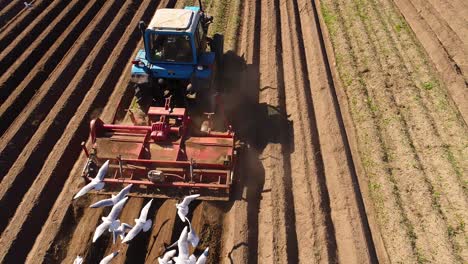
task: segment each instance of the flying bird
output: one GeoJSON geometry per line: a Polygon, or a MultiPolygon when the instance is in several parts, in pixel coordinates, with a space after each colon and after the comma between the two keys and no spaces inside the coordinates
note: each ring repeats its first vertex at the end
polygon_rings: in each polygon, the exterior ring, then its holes
{"type": "Polygon", "coordinates": [[[198,243],[199,243],[200,239],[195,232],[195,231],[192,227],[191,223],[188,218],[185,218],[189,224],[189,231],[187,240],[193,247],[197,247],[198,243]]]}
{"type": "Polygon", "coordinates": [[[209,248],[207,247],[202,254],[202,256],[201,254],[196,263],[197,264],[205,264],[206,262],[207,261],[209,248]]]}
{"type": "Polygon", "coordinates": [[[86,185],[75,195],[73,199],[76,199],[82,196],[92,190],[100,190],[104,187],[104,183],[103,180],[105,176],[107,173],[109,165],[109,160],[107,160],[101,167],[98,172],[95,178],[93,179],[86,185]]]}
{"type": "Polygon", "coordinates": [[[83,262],[83,258],[82,257],[78,255],[74,261],[73,264],[82,264],[83,262]]]}
{"type": "Polygon", "coordinates": [[[164,257],[158,257],[158,263],[161,264],[171,264],[174,262],[171,259],[175,256],[176,252],[176,250],[171,250],[167,252],[162,256],[164,257]]]}
{"type": "Polygon", "coordinates": [[[178,209],[177,213],[180,219],[184,222],[185,222],[186,215],[188,214],[189,210],[189,209],[188,205],[194,200],[200,196],[200,194],[196,194],[192,195],[184,197],[183,201],[179,204],[177,202],[176,207],[178,209]]]}
{"type": "Polygon", "coordinates": [[[26,8],[32,8],[33,7],[32,3],[29,3],[25,1],[24,4],[26,8]]]}
{"type": "Polygon", "coordinates": [[[135,225],[129,232],[125,237],[122,242],[122,243],[126,243],[133,239],[142,229],[144,233],[145,232],[146,232],[151,228],[152,224],[152,220],[151,219],[147,219],[147,215],[153,199],[151,199],[143,208],[140,213],[139,219],[135,219],[135,225]]]}
{"type": "Polygon", "coordinates": [[[103,221],[96,229],[93,238],[93,243],[104,233],[106,229],[113,233],[113,241],[115,241],[115,237],[116,233],[114,231],[119,228],[120,224],[120,221],[116,219],[119,215],[124,205],[128,198],[128,196],[120,201],[115,205],[112,207],[111,211],[107,217],[102,217],[102,221],[103,221]]]}
{"type": "Polygon", "coordinates": [[[130,230],[134,227],[130,225],[125,223],[121,223],[119,227],[115,230],[113,232],[113,243],[115,244],[117,235],[118,237],[119,235],[122,241],[125,237],[127,229],[128,230],[130,230]]]}
{"type": "Polygon", "coordinates": [[[99,263],[100,264],[108,264],[113,258],[119,254],[120,250],[119,250],[115,252],[114,252],[107,256],[102,259],[99,263]]]}
{"type": "Polygon", "coordinates": [[[130,184],[124,188],[116,195],[112,195],[112,197],[111,198],[102,200],[95,203],[90,206],[92,208],[97,208],[101,207],[112,206],[119,202],[121,200],[128,195],[132,186],[132,184],[130,184]]]}
{"type": "Polygon", "coordinates": [[[197,259],[195,255],[192,254],[192,256],[191,254],[188,260],[188,263],[191,264],[196,264],[197,259]]]}
{"type": "Polygon", "coordinates": [[[179,259],[188,260],[189,256],[189,251],[187,237],[188,239],[188,233],[187,226],[185,226],[179,238],[177,243],[178,247],[178,251],[179,255],[177,256],[179,259]]]}

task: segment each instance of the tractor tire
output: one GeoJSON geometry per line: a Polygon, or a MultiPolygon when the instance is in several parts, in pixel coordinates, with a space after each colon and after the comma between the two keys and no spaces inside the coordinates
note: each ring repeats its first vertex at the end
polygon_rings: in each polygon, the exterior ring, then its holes
{"type": "Polygon", "coordinates": [[[216,63],[219,70],[221,70],[223,65],[224,44],[224,36],[220,34],[214,34],[211,44],[211,51],[214,52],[215,52],[216,63]]]}

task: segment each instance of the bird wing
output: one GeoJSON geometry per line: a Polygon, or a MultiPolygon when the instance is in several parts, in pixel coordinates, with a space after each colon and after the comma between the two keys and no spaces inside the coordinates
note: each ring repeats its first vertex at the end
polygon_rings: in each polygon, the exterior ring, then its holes
{"type": "Polygon", "coordinates": [[[108,218],[112,219],[113,220],[117,219],[117,218],[121,211],[124,205],[128,198],[129,197],[126,197],[113,206],[110,213],[109,212],[108,218]]]}
{"type": "Polygon", "coordinates": [[[187,239],[188,232],[186,227],[185,226],[179,238],[178,243],[179,258],[188,259],[189,255],[189,251],[187,239]]]}
{"type": "Polygon", "coordinates": [[[115,244],[117,236],[121,233],[119,232],[121,231],[115,230],[112,231],[113,239],[113,244],[115,244]]]}
{"type": "Polygon", "coordinates": [[[127,196],[130,191],[130,190],[133,185],[134,184],[129,184],[129,185],[122,189],[116,196],[116,197],[120,197],[117,199],[122,199],[126,196],[127,196]]]}
{"type": "Polygon", "coordinates": [[[142,225],[140,224],[136,224],[128,233],[125,237],[122,243],[125,243],[131,240],[141,231],[142,227],[142,225]]]}
{"type": "Polygon", "coordinates": [[[114,204],[113,200],[111,199],[113,198],[108,198],[110,199],[104,199],[97,202],[91,205],[90,208],[97,208],[102,207],[113,206],[114,204]]]}
{"type": "Polygon", "coordinates": [[[123,228],[124,232],[126,229],[131,229],[134,227],[130,225],[125,223],[122,223],[123,228]]]}
{"type": "Polygon", "coordinates": [[[197,247],[198,243],[199,243],[200,239],[194,231],[195,230],[191,230],[188,235],[187,241],[191,243],[193,247],[197,247]]]}
{"type": "Polygon", "coordinates": [[[195,194],[193,195],[192,195],[184,197],[183,201],[182,201],[181,205],[186,206],[187,206],[194,200],[200,196],[200,194],[195,194]]]}
{"type": "Polygon", "coordinates": [[[188,211],[187,207],[183,207],[179,204],[177,207],[177,213],[179,217],[182,221],[183,222],[187,221],[184,219],[186,219],[186,215],[188,212],[188,211]]]}
{"type": "Polygon", "coordinates": [[[93,180],[98,181],[102,181],[106,175],[108,170],[109,164],[109,160],[107,160],[100,168],[96,176],[93,180]]]}
{"type": "Polygon", "coordinates": [[[197,264],[205,264],[207,260],[208,254],[208,252],[209,248],[207,247],[202,254],[198,259],[196,263],[197,264]]]}
{"type": "Polygon", "coordinates": [[[105,257],[98,263],[101,264],[108,264],[113,258],[119,254],[119,251],[116,251],[105,257]]]}
{"type": "Polygon", "coordinates": [[[77,256],[73,263],[74,264],[82,264],[83,262],[83,258],[81,256],[77,256]]]}
{"type": "Polygon", "coordinates": [[[94,188],[96,184],[96,183],[92,181],[86,185],[81,189],[80,190],[74,197],[73,199],[76,199],[82,196],[87,193],[93,189],[94,189],[94,188]]]}
{"type": "Polygon", "coordinates": [[[167,262],[172,258],[175,256],[176,252],[175,248],[174,250],[171,250],[165,253],[162,259],[163,261],[167,262]]]}
{"type": "Polygon", "coordinates": [[[188,262],[191,264],[196,264],[197,258],[196,259],[195,255],[191,254],[193,255],[190,255],[188,262]]]}
{"type": "Polygon", "coordinates": [[[200,239],[199,238],[192,227],[191,223],[188,218],[184,218],[188,221],[189,225],[189,231],[187,239],[192,245],[194,247],[196,247],[198,244],[200,239]]]}
{"type": "Polygon", "coordinates": [[[146,221],[148,212],[150,207],[153,200],[152,198],[143,208],[140,213],[140,215],[139,219],[142,221],[146,221]]]}
{"type": "Polygon", "coordinates": [[[110,223],[106,222],[103,222],[97,227],[93,236],[93,244],[108,228],[110,223]]]}

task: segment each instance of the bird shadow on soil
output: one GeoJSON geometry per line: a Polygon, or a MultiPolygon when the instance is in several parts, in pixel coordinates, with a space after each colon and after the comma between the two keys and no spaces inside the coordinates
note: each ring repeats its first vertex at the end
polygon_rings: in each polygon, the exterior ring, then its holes
{"type": "Polygon", "coordinates": [[[265,169],[262,164],[261,155],[268,144],[273,143],[281,144],[283,152],[293,153],[293,145],[289,143],[293,141],[293,125],[286,114],[286,110],[264,103],[260,103],[260,92],[269,89],[276,89],[272,87],[260,87],[258,64],[247,64],[244,58],[229,50],[224,56],[224,73],[219,83],[224,95],[223,99],[226,115],[232,125],[240,144],[238,166],[235,171],[236,177],[230,203],[221,206],[225,212],[229,212],[236,202],[247,201],[248,243],[238,243],[229,250],[228,257],[231,263],[235,263],[235,252],[245,246],[248,253],[248,263],[257,263],[258,242],[258,217],[262,193],[272,191],[269,189],[264,191],[265,177],[265,169]]]}

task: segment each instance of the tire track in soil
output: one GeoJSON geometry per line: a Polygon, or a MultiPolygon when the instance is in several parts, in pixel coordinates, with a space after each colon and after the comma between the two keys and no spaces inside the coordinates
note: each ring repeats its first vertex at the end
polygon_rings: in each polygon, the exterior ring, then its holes
{"type": "MultiPolygon", "coordinates": [[[[104,2],[98,1],[92,4],[88,3],[81,12],[69,25],[64,31],[67,34],[62,34],[41,58],[34,67],[22,80],[10,95],[8,100],[3,103],[0,107],[0,117],[3,121],[0,127],[0,136],[3,136],[5,131],[10,127],[13,121],[17,118],[20,113],[24,115],[24,112],[32,113],[28,109],[24,109],[34,95],[36,102],[40,92],[41,86],[46,80],[52,78],[51,74],[60,62],[63,66],[66,57],[70,57],[72,54],[67,54],[73,45],[78,47],[77,39],[81,36],[84,30],[90,24],[96,24],[92,21],[104,2]]],[[[30,123],[40,123],[40,117],[35,117],[30,123]]],[[[44,87],[41,89],[47,89],[49,94],[53,93],[52,87],[44,87]]],[[[82,62],[76,62],[75,68],[82,62]]],[[[82,37],[78,42],[84,42],[82,37]]],[[[41,113],[47,111],[32,111],[41,113]]],[[[70,77],[66,76],[64,78],[71,78],[72,74],[70,74],[70,77]]],[[[31,137],[25,137],[25,141],[31,137]]],[[[0,144],[0,152],[3,150],[0,144]]],[[[102,28],[96,28],[97,31],[102,28]]],[[[41,117],[45,117],[44,113],[41,117]]],[[[5,139],[9,142],[11,140],[5,139]]],[[[51,98],[51,101],[55,100],[51,98]]],[[[35,105],[34,103],[29,105],[35,105]]]]}
{"type": "MultiPolygon", "coordinates": [[[[15,161],[25,145],[27,144],[50,110],[54,105],[77,72],[96,43],[100,38],[100,34],[95,34],[90,30],[77,36],[75,30],[70,30],[71,35],[65,35],[61,37],[62,43],[58,42],[53,45],[46,55],[51,55],[40,60],[39,70],[32,73],[17,87],[13,93],[18,100],[9,100],[0,106],[0,117],[4,118],[6,124],[12,117],[14,119],[13,123],[9,126],[0,143],[0,164],[2,164],[0,171],[0,175],[6,175],[8,171],[15,161]],[[16,116],[12,112],[21,111],[20,115],[16,116]],[[49,66],[49,61],[55,62],[56,62],[49,66]],[[27,106],[23,108],[21,106],[27,103],[27,106]],[[61,49],[69,48],[69,51],[61,49]],[[65,57],[61,58],[66,51],[65,57]],[[47,73],[53,71],[50,75],[47,73]]],[[[108,2],[103,9],[106,11],[100,11],[102,2],[97,1],[87,15],[71,23],[74,24],[80,20],[79,26],[82,27],[94,28],[94,31],[105,31],[111,21],[111,17],[117,13],[118,9],[117,2],[112,5],[108,2]],[[97,10],[101,13],[103,19],[94,19],[90,22],[97,10]]],[[[90,3],[87,8],[91,7],[90,3]]]]}
{"type": "MultiPolygon", "coordinates": [[[[60,187],[66,179],[60,176],[50,177],[51,172],[55,175],[66,175],[70,168],[63,164],[72,164],[80,150],[79,145],[80,139],[78,135],[82,135],[86,134],[86,125],[83,121],[88,119],[91,112],[91,107],[98,107],[103,98],[107,98],[118,79],[118,75],[113,74],[121,72],[123,66],[134,49],[137,41],[137,32],[133,26],[127,25],[127,21],[131,19],[130,13],[133,9],[130,7],[125,13],[123,21],[114,21],[112,26],[108,29],[107,33],[103,35],[103,39],[95,46],[100,47],[103,43],[107,55],[102,57],[108,57],[111,50],[106,45],[113,45],[113,40],[118,40],[126,26],[125,41],[121,40],[117,52],[115,49],[111,60],[106,62],[113,66],[104,69],[101,73],[102,77],[98,79],[99,83],[91,88],[80,106],[80,111],[75,113],[71,111],[74,117],[68,125],[68,129],[71,133],[64,133],[61,140],[56,145],[44,167],[37,177],[34,185],[26,195],[20,207],[27,207],[27,210],[17,210],[23,212],[14,216],[24,220],[14,222],[15,227],[10,227],[2,236],[2,242],[12,243],[12,237],[18,237],[15,241],[22,240],[23,244],[22,252],[26,251],[24,236],[25,229],[18,230],[23,224],[25,220],[31,221],[33,217],[36,222],[47,217],[47,213],[55,200],[61,189],[60,187]],[[44,189],[52,190],[47,192],[47,197],[43,197],[45,192],[39,193],[44,189]],[[24,211],[34,210],[26,216],[24,211]],[[116,26],[119,30],[110,32],[116,26]],[[19,231],[21,232],[17,236],[13,234],[19,231]],[[31,209],[33,203],[37,204],[31,209]],[[110,87],[105,89],[102,87],[110,87]],[[55,190],[55,194],[51,192],[55,190]]],[[[131,22],[136,24],[143,13],[147,18],[149,15],[148,10],[139,9],[139,15],[131,22]]],[[[82,72],[97,74],[93,68],[87,69],[85,62],[82,72]]],[[[51,126],[50,119],[46,119],[42,124],[51,126]]],[[[88,59],[93,61],[97,57],[93,55],[88,59]]],[[[27,230],[31,233],[41,231],[36,229],[35,231],[27,230]]],[[[9,250],[9,246],[3,248],[3,254],[5,250],[9,250]]],[[[40,137],[44,134],[36,134],[35,136],[40,137]]],[[[59,112],[55,108],[52,113],[59,112]]],[[[86,77],[78,81],[87,80],[86,77]]],[[[60,110],[70,110],[70,108],[62,109],[60,110]]],[[[62,124],[59,122],[54,122],[54,124],[62,124]]],[[[67,98],[71,95],[67,94],[65,95],[67,98]]],[[[41,150],[49,154],[49,151],[41,150]]],[[[45,131],[44,128],[39,131],[45,131]]],[[[88,91],[85,87],[84,91],[88,91]]],[[[98,63],[103,62],[99,60],[98,63]]]]}
{"type": "MultiPolygon", "coordinates": [[[[107,73],[113,72],[106,78],[102,78],[98,80],[98,85],[93,85],[93,87],[108,87],[105,93],[100,92],[94,101],[92,108],[88,108],[86,113],[80,112],[78,117],[74,116],[81,121],[72,120],[70,126],[74,126],[77,132],[72,136],[68,136],[65,132],[61,141],[67,141],[68,143],[58,144],[52,153],[54,153],[49,159],[53,161],[53,165],[43,168],[42,174],[47,179],[57,174],[70,175],[74,176],[63,179],[67,181],[51,212],[39,237],[42,243],[36,243],[28,256],[28,262],[34,262],[34,258],[42,261],[47,254],[51,251],[54,244],[69,243],[61,241],[57,233],[64,234],[68,227],[69,223],[64,222],[65,212],[62,207],[66,207],[70,206],[71,197],[76,193],[78,187],[82,182],[81,177],[76,177],[83,166],[84,157],[82,155],[78,160],[76,155],[80,153],[79,143],[81,135],[87,135],[88,129],[88,124],[82,121],[90,119],[90,109],[103,107],[97,102],[105,102],[111,92],[114,91],[107,103],[106,109],[101,116],[105,122],[110,122],[113,117],[114,110],[124,98],[122,96],[126,91],[129,76],[122,73],[122,66],[126,66],[126,72],[129,72],[131,66],[128,62],[128,58],[132,55],[137,43],[140,39],[139,34],[132,25],[137,25],[138,21],[143,20],[148,20],[153,14],[156,9],[155,1],[144,3],[138,10],[135,16],[127,29],[126,33],[122,34],[125,37],[120,42],[118,48],[125,51],[114,51],[114,55],[109,57],[118,59],[112,59],[107,62],[109,66],[107,73]],[[72,171],[71,168],[62,168],[58,169],[57,164],[64,163],[59,153],[63,153],[64,151],[73,153],[73,161],[79,160],[72,171]],[[50,223],[61,223],[58,227],[50,223]],[[125,86],[120,85],[115,86],[117,81],[125,86]],[[155,6],[155,9],[147,8],[150,6],[155,6]],[[72,149],[65,147],[70,145],[72,149]],[[74,186],[70,188],[67,186],[74,186]]],[[[163,1],[164,5],[170,7],[174,5],[174,1],[163,1]]],[[[90,229],[95,230],[96,224],[89,224],[86,230],[90,229]]],[[[97,95],[86,95],[91,98],[95,98],[97,95]]],[[[64,164],[74,164],[71,161],[64,164]]]]}
{"type": "MultiPolygon", "coordinates": [[[[294,222],[294,204],[289,190],[291,186],[291,171],[288,139],[282,128],[275,141],[268,144],[261,151],[259,158],[264,169],[265,169],[263,186],[259,203],[258,220],[258,236],[257,263],[286,263],[297,259],[297,240],[294,222]]],[[[281,26],[279,6],[279,1],[263,0],[260,7],[260,46],[259,69],[260,74],[259,83],[260,91],[259,102],[278,109],[280,113],[285,113],[284,90],[284,83],[281,53],[282,49],[281,38],[281,26]]]]}
{"type": "Polygon", "coordinates": [[[36,19],[41,16],[41,13],[45,12],[46,8],[51,4],[52,0],[45,0],[39,2],[35,8],[26,12],[21,12],[17,17],[15,23],[10,22],[0,28],[0,50],[2,50],[6,47],[18,36],[36,19]]]}
{"type": "MultiPolygon", "coordinates": [[[[35,29],[29,32],[26,38],[21,39],[21,42],[17,43],[16,41],[7,46],[1,55],[0,63],[4,65],[11,65],[10,67],[0,68],[0,92],[0,103],[5,102],[12,90],[16,87],[35,65],[54,42],[63,32],[70,21],[74,19],[84,6],[85,2],[81,1],[74,3],[71,0],[64,5],[56,6],[55,12],[60,12],[52,21],[46,20],[40,25],[47,26],[45,29],[35,29]]],[[[54,15],[54,12],[49,15],[54,15]]]]}
{"type": "MultiPolygon", "coordinates": [[[[71,77],[78,78],[83,77],[83,75],[76,77],[73,73],[69,73],[69,77],[61,73],[55,76],[63,82],[61,83],[55,83],[55,86],[46,84],[42,89],[44,91],[43,96],[37,96],[32,102],[33,106],[28,108],[23,114],[11,133],[2,138],[4,144],[0,144],[6,147],[1,149],[2,169],[0,170],[5,176],[0,185],[0,205],[4,205],[7,210],[5,210],[5,218],[0,223],[0,231],[3,231],[7,224],[8,219],[14,212],[17,204],[21,202],[22,195],[18,195],[26,192],[34,180],[34,174],[38,173],[41,168],[38,166],[38,161],[45,160],[49,152],[48,151],[26,152],[34,157],[32,158],[24,155],[24,147],[27,146],[29,138],[37,137],[36,133],[47,113],[53,108],[60,97],[60,92],[65,92],[68,90],[62,88],[70,82],[71,77]],[[28,164],[29,170],[18,170],[18,164],[28,164]],[[45,113],[39,117],[34,113],[45,113]],[[22,157],[16,159],[20,153],[23,153],[22,157]],[[25,174],[29,176],[20,176],[25,174]],[[40,156],[33,156],[35,154],[40,156]]],[[[100,5],[94,5],[98,2],[89,2],[83,12],[88,13],[87,9],[92,8],[96,9],[94,13],[100,9],[100,5]]],[[[112,10],[106,9],[103,14],[107,13],[112,16],[112,10]]],[[[91,49],[95,43],[89,43],[88,49],[91,49]]],[[[82,64],[71,63],[67,65],[74,65],[78,67],[82,64]]],[[[105,29],[108,24],[103,24],[100,28],[105,29]]],[[[87,53],[80,58],[86,58],[87,53]]],[[[86,17],[89,21],[93,17],[86,17]]],[[[113,6],[117,10],[117,4],[113,6]]],[[[41,149],[38,145],[36,149],[41,149]]],[[[54,138],[49,137],[50,141],[54,138]]],[[[99,59],[98,55],[95,59],[99,59]]]]}

